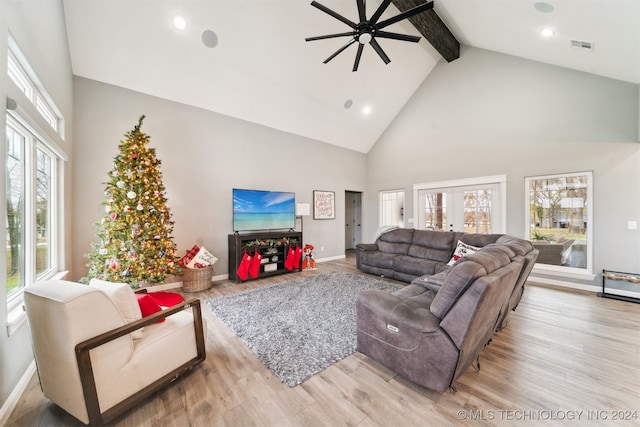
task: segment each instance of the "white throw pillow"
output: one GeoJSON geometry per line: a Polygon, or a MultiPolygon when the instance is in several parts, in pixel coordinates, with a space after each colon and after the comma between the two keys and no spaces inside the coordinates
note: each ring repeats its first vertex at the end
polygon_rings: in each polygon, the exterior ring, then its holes
{"type": "MultiPolygon", "coordinates": [[[[109,297],[116,306],[127,323],[129,323],[142,318],[142,314],[136,297],[131,287],[127,284],[110,282],[94,278],[90,281],[89,286],[99,289],[109,297]]],[[[142,328],[132,332],[132,338],[137,339],[142,337],[143,330],[142,328]]]]}
{"type": "Polygon", "coordinates": [[[461,258],[467,255],[477,252],[480,248],[469,245],[459,240],[453,254],[447,265],[451,266],[457,262],[461,258]]]}

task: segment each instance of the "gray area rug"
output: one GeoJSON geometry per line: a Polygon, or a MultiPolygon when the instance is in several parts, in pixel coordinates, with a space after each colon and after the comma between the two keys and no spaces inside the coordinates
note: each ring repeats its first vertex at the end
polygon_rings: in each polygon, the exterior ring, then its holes
{"type": "Polygon", "coordinates": [[[368,289],[380,289],[390,292],[402,287],[375,278],[342,272],[328,272],[267,287],[210,299],[206,303],[213,313],[232,329],[258,357],[262,362],[280,378],[283,383],[291,387],[297,385],[341,359],[356,351],[356,322],[355,303],[357,292],[368,289]]]}

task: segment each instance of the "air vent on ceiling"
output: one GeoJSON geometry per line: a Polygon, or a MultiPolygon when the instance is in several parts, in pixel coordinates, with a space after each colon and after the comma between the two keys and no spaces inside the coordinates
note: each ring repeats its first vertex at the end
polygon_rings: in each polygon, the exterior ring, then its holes
{"type": "Polygon", "coordinates": [[[572,48],[579,49],[585,51],[593,51],[593,43],[591,42],[576,40],[570,40],[570,44],[572,48]]]}

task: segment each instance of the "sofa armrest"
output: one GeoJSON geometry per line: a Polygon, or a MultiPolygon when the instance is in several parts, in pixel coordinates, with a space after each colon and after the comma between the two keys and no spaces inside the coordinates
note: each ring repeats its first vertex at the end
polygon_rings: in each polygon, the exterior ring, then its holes
{"type": "Polygon", "coordinates": [[[373,243],[360,243],[356,245],[356,250],[362,252],[371,251],[375,251],[379,250],[377,244],[373,243]]]}
{"type": "Polygon", "coordinates": [[[413,280],[410,284],[416,284],[424,287],[433,291],[438,292],[444,283],[449,272],[449,269],[441,272],[433,275],[427,275],[419,277],[413,280]]]}
{"type": "Polygon", "coordinates": [[[90,423],[99,425],[108,423],[121,413],[136,405],[141,401],[198,364],[206,359],[204,336],[204,329],[202,317],[200,299],[192,298],[179,304],[99,335],[84,341],[76,345],[75,351],[86,407],[90,423]],[[197,355],[191,360],[157,380],[134,395],[102,413],[99,404],[90,351],[141,328],[159,322],[157,321],[191,308],[192,312],[197,355]]]}

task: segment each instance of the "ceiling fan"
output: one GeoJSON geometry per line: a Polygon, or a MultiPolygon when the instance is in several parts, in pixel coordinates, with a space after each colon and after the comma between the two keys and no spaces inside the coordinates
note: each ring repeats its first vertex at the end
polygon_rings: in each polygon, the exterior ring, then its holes
{"type": "Polygon", "coordinates": [[[376,38],[382,38],[406,41],[417,43],[421,37],[384,31],[382,30],[388,26],[433,8],[433,1],[421,4],[397,15],[391,18],[378,22],[381,16],[390,4],[392,0],[383,0],[380,5],[371,17],[367,20],[366,15],[365,4],[366,0],[356,0],[359,18],[359,23],[355,23],[314,0],[310,4],[351,27],[353,31],[306,38],[306,42],[311,41],[350,36],[352,39],[325,60],[323,63],[327,63],[354,43],[358,42],[358,48],[353,68],[353,72],[357,71],[363,50],[365,45],[369,44],[387,65],[391,61],[376,40],[376,38]]]}

